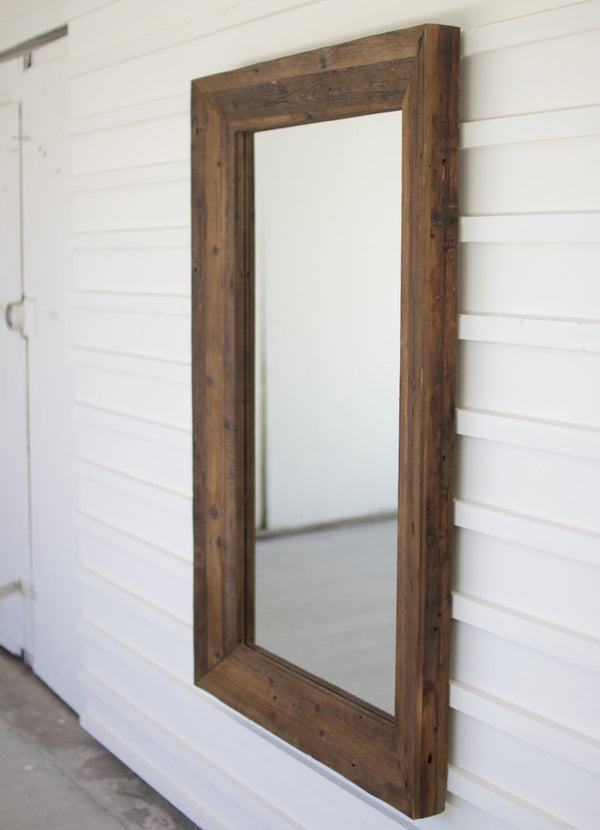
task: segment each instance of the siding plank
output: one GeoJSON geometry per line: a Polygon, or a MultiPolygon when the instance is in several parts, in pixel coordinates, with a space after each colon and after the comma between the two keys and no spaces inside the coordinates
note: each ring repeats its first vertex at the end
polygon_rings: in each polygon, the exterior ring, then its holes
{"type": "Polygon", "coordinates": [[[466,32],[463,39],[463,56],[484,52],[489,52],[504,48],[583,32],[596,28],[600,17],[600,3],[595,1],[571,4],[544,12],[506,20],[478,27],[466,32]]]}
{"type": "Polygon", "coordinates": [[[462,172],[461,209],[463,215],[473,216],[477,215],[596,211],[600,211],[600,166],[596,163],[600,150],[600,136],[587,136],[558,141],[529,142],[463,150],[461,157],[462,172]]]}
{"type": "Polygon", "coordinates": [[[166,229],[186,226],[189,221],[189,210],[190,198],[188,181],[175,181],[164,183],[122,187],[89,193],[73,192],[73,230],[77,233],[82,233],[148,229],[166,229]]]}
{"type": "Polygon", "coordinates": [[[600,353],[600,321],[558,320],[520,317],[512,316],[463,314],[459,318],[459,339],[483,342],[489,342],[593,353],[600,353]]]}
{"type": "Polygon", "coordinates": [[[453,596],[453,616],[456,620],[525,645],[537,651],[546,653],[595,672],[600,672],[600,640],[560,627],[545,620],[540,620],[528,615],[514,612],[500,606],[454,591],[453,596]]]}
{"type": "Polygon", "coordinates": [[[464,771],[486,782],[494,788],[501,790],[517,801],[526,804],[531,811],[545,816],[558,827],[585,828],[592,830],[593,825],[590,821],[595,814],[597,802],[597,794],[594,775],[578,766],[574,766],[521,740],[515,738],[475,719],[455,712],[452,732],[454,736],[454,763],[464,771]],[[548,787],[549,780],[553,782],[552,787],[548,787]]]}
{"type": "Polygon", "coordinates": [[[600,614],[597,598],[600,594],[600,561],[594,567],[563,556],[550,556],[547,552],[499,539],[491,535],[461,528],[456,531],[455,548],[454,589],[458,592],[509,610],[550,621],[563,629],[595,637],[600,627],[600,614]],[[566,584],[570,586],[567,594],[563,588],[566,584]],[[545,579],[539,579],[542,572],[545,579]]]}
{"type": "MultiPolygon", "coordinates": [[[[101,292],[137,294],[149,294],[189,298],[190,278],[190,252],[186,247],[166,248],[153,249],[138,248],[119,250],[114,249],[78,251],[74,254],[74,291],[79,292],[101,292]]],[[[75,302],[79,301],[80,297],[75,297],[75,302]]]]}
{"type": "Polygon", "coordinates": [[[151,545],[155,545],[188,562],[192,560],[191,504],[186,512],[179,515],[173,511],[162,509],[158,506],[159,496],[169,496],[168,491],[157,491],[155,503],[151,502],[136,494],[134,485],[127,493],[125,479],[106,472],[105,479],[115,480],[121,485],[120,489],[96,478],[80,478],[78,492],[78,510],[91,519],[95,518],[129,534],[151,545]]]}
{"type": "Polygon", "coordinates": [[[71,137],[71,162],[73,175],[89,174],[101,170],[109,170],[170,162],[177,160],[189,160],[189,114],[185,111],[174,115],[159,117],[121,126],[114,126],[100,131],[88,132],[71,137]]]}
{"type": "Polygon", "coordinates": [[[538,420],[513,417],[487,412],[459,408],[457,412],[457,433],[462,435],[569,455],[596,461],[600,461],[600,430],[574,425],[546,422],[538,420]]]}
{"type": "Polygon", "coordinates": [[[91,408],[80,406],[78,413],[77,453],[82,459],[97,464],[104,464],[125,474],[191,497],[191,436],[187,432],[133,418],[91,408]]]}
{"type": "Polygon", "coordinates": [[[459,260],[459,308],[462,313],[528,316],[597,320],[600,307],[600,281],[596,277],[600,270],[600,244],[520,244],[485,242],[472,242],[461,245],[459,260]]]}
{"type": "Polygon", "coordinates": [[[597,244],[600,237],[600,215],[587,213],[565,213],[543,214],[529,215],[463,216],[459,223],[459,234],[461,242],[481,242],[540,243],[555,244],[556,242],[597,244]]]}
{"type": "Polygon", "coordinates": [[[476,805],[480,808],[497,816],[519,830],[575,830],[574,826],[558,820],[546,811],[537,809],[525,799],[516,797],[508,792],[485,781],[480,777],[455,765],[450,765],[448,776],[448,786],[463,798],[476,805]]]}
{"type": "Polygon", "coordinates": [[[600,427],[599,385],[590,383],[590,379],[598,376],[598,355],[582,353],[576,355],[571,352],[548,349],[523,348],[519,346],[467,341],[459,343],[458,405],[463,408],[510,414],[514,416],[574,424],[595,428],[600,427]]]}
{"type": "Polygon", "coordinates": [[[461,129],[461,148],[464,150],[472,148],[528,142],[575,138],[586,136],[598,136],[600,132],[600,106],[588,106],[579,108],[489,119],[463,123],[461,129]]]}
{"type": "Polygon", "coordinates": [[[581,528],[595,534],[600,533],[600,518],[597,495],[600,491],[600,465],[587,460],[463,436],[459,442],[459,459],[456,486],[457,497],[469,501],[475,501],[508,511],[518,511],[531,517],[581,528]]]}
{"type": "Polygon", "coordinates": [[[588,738],[597,744],[600,740],[600,711],[597,705],[598,673],[582,667],[571,661],[567,661],[468,624],[456,621],[453,630],[455,649],[453,655],[452,677],[456,681],[489,695],[512,706],[532,712],[544,719],[588,738]]]}
{"type": "Polygon", "coordinates": [[[191,394],[189,378],[189,366],[155,360],[146,360],[77,349],[75,353],[76,363],[77,403],[174,428],[191,431],[191,394]]]}
{"type": "Polygon", "coordinates": [[[590,740],[587,736],[573,731],[539,717],[537,714],[509,705],[502,701],[466,685],[455,682],[451,684],[450,703],[453,709],[490,725],[553,755],[596,774],[600,774],[600,743],[590,740]]]}
{"type": "Polygon", "coordinates": [[[455,502],[455,522],[458,527],[476,531],[545,551],[583,563],[597,565],[599,561],[600,535],[588,532],[583,529],[542,520],[529,516],[461,499],[455,502]]]}
{"type": "MultiPolygon", "coordinates": [[[[76,315],[76,330],[77,346],[81,348],[130,356],[176,362],[185,365],[189,362],[191,322],[188,315],[182,314],[157,313],[110,309],[93,309],[89,308],[78,308],[76,315]]],[[[168,298],[164,298],[164,304],[168,305],[168,298]]]]}
{"type": "Polygon", "coordinates": [[[595,30],[591,30],[572,35],[485,52],[465,57],[463,61],[462,116],[467,121],[598,104],[597,95],[597,81],[600,71],[600,57],[595,30]],[[488,94],[492,88],[495,94],[488,94]]]}

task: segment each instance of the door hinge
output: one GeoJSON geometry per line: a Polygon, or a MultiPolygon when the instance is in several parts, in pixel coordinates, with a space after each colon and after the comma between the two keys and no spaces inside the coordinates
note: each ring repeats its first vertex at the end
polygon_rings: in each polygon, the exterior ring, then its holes
{"type": "Polygon", "coordinates": [[[29,599],[36,599],[37,594],[34,587],[29,583],[25,583],[21,580],[16,580],[4,584],[0,586],[0,600],[9,596],[15,593],[18,593],[29,599]]]}
{"type": "Polygon", "coordinates": [[[13,594],[14,593],[22,593],[22,583],[19,579],[0,586],[0,600],[13,594]]]}

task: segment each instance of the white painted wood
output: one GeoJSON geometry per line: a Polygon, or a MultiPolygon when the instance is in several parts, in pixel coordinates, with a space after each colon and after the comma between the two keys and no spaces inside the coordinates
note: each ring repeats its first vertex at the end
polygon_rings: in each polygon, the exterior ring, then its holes
{"type": "Polygon", "coordinates": [[[81,193],[132,186],[169,183],[177,181],[186,181],[189,177],[189,161],[173,161],[113,170],[103,170],[74,177],[72,181],[72,193],[81,193]]]}
{"type": "Polygon", "coordinates": [[[577,355],[561,350],[526,348],[510,345],[463,341],[459,345],[458,405],[464,408],[511,414],[515,416],[574,424],[596,428],[600,427],[599,386],[589,381],[597,376],[599,359],[596,354],[581,353],[577,355]]]}
{"type": "MultiPolygon", "coordinates": [[[[20,157],[20,124],[18,103],[0,105],[0,152],[1,162],[0,207],[0,397],[0,464],[2,471],[0,478],[0,586],[20,580],[24,585],[30,586],[29,467],[27,413],[27,341],[19,332],[10,330],[5,319],[7,304],[22,300],[20,157]]],[[[24,648],[31,649],[29,626],[30,600],[18,592],[0,599],[0,646],[18,655],[24,648]]],[[[0,66],[0,84],[8,75],[0,66]]]]}
{"type": "Polygon", "coordinates": [[[467,501],[475,501],[505,510],[524,513],[532,517],[582,528],[593,533],[600,533],[600,517],[596,495],[600,490],[600,465],[590,461],[560,454],[555,454],[463,436],[459,442],[459,460],[456,479],[456,496],[467,501]]]}
{"type": "Polygon", "coordinates": [[[577,665],[574,661],[567,661],[505,637],[462,622],[454,622],[452,634],[454,644],[451,669],[453,680],[470,687],[512,706],[534,713],[545,720],[588,738],[597,743],[600,739],[600,713],[597,706],[598,673],[577,665]]]}
{"type": "MultiPolygon", "coordinates": [[[[177,32],[167,31],[136,46],[134,40],[110,52],[99,64],[93,58],[74,67],[72,111],[76,117],[86,116],[116,108],[139,104],[143,101],[184,93],[191,78],[297,52],[395,28],[421,23],[425,20],[463,25],[475,8],[472,0],[423,0],[418,8],[406,0],[400,6],[390,0],[379,0],[370,4],[368,18],[363,3],[344,0],[328,0],[328,15],[324,17],[321,3],[300,1],[285,10],[286,25],[282,26],[283,15],[274,13],[250,19],[243,25],[209,27],[203,24],[194,30],[185,19],[177,32]]],[[[562,87],[577,77],[581,63],[571,70],[567,64],[562,75],[562,87]]],[[[593,94],[593,84],[589,82],[578,92],[581,99],[593,94]]],[[[580,60],[595,62],[592,45],[580,60]]],[[[526,14],[527,7],[523,3],[516,15],[526,14]]],[[[579,44],[564,48],[570,53],[578,50],[579,44]]],[[[488,13],[488,19],[500,13],[497,9],[488,13]]],[[[537,93],[539,87],[533,86],[530,98],[537,93]]],[[[471,120],[480,115],[466,115],[471,120]]],[[[239,10],[248,11],[244,3],[239,10]]]]}
{"type": "Polygon", "coordinates": [[[112,188],[91,193],[73,193],[73,230],[78,233],[100,232],[123,230],[175,228],[185,226],[189,219],[189,185],[187,181],[174,181],[158,184],[153,184],[112,188]],[[118,189],[118,199],[114,194],[118,189]]]}
{"type": "Polygon", "coordinates": [[[118,2],[118,0],[66,0],[67,5],[68,17],[71,22],[78,17],[86,15],[94,11],[101,6],[108,5],[113,2],[118,2]]]}
{"type": "Polygon", "coordinates": [[[24,287],[26,296],[35,301],[37,312],[36,332],[29,340],[29,380],[33,578],[36,595],[33,607],[33,669],[74,708],[81,708],[81,692],[77,678],[81,660],[75,624],[79,608],[79,598],[75,568],[76,550],[73,522],[74,496],[73,466],[69,461],[74,453],[74,390],[70,359],[72,317],[69,305],[71,274],[68,237],[70,222],[68,187],[68,150],[66,137],[67,97],[65,74],[68,41],[63,38],[36,51],[32,68],[22,71],[20,94],[22,98],[23,158],[24,287]]]}
{"type": "MultiPolygon", "coordinates": [[[[35,671],[73,706],[80,706],[81,697],[76,675],[80,665],[77,636],[73,636],[78,605],[72,513],[73,507],[71,465],[63,462],[72,456],[72,388],[68,365],[70,325],[67,296],[70,277],[67,236],[69,220],[67,189],[66,94],[64,75],[67,42],[63,39],[36,50],[32,67],[24,71],[22,59],[13,62],[6,90],[22,105],[22,159],[19,186],[22,194],[23,262],[16,273],[12,265],[2,278],[18,277],[20,294],[25,293],[28,309],[35,312],[35,320],[27,322],[27,365],[22,364],[20,376],[13,385],[15,407],[20,395],[19,387],[28,384],[28,411],[19,413],[19,427],[30,443],[29,482],[27,458],[22,461],[22,471],[14,470],[11,486],[17,496],[24,480],[30,488],[31,510],[31,543],[29,523],[19,531],[19,543],[24,550],[27,572],[22,578],[27,595],[33,598],[25,646],[35,671]]],[[[41,25],[46,18],[34,15],[28,25],[41,25]]],[[[19,226],[11,228],[14,241],[19,247],[19,226]]],[[[56,4],[47,4],[46,12],[52,13],[56,4]]],[[[15,435],[14,451],[16,455],[19,440],[15,435]]],[[[14,504],[14,517],[19,517],[19,508],[14,504]]],[[[19,127],[11,133],[17,139],[19,127]]]]}
{"type": "MultiPolygon", "coordinates": [[[[240,3],[229,0],[204,0],[200,10],[195,0],[178,0],[169,7],[161,10],[155,7],[150,15],[143,0],[123,0],[123,2],[102,8],[97,12],[78,22],[76,30],[78,48],[73,57],[73,73],[88,72],[108,63],[115,63],[136,54],[147,54],[225,29],[241,26],[249,20],[260,19],[279,12],[290,5],[283,0],[244,0],[240,3]]],[[[295,6],[308,5],[315,0],[297,0],[295,6]]]]}
{"type": "MultiPolygon", "coordinates": [[[[86,117],[72,117],[70,122],[69,131],[70,135],[77,136],[108,129],[118,128],[128,125],[136,125],[141,122],[189,113],[190,109],[190,97],[187,91],[174,96],[144,101],[139,105],[121,109],[110,110],[86,117]]],[[[114,3],[120,0],[113,0],[114,3]]]]}
{"type": "Polygon", "coordinates": [[[117,583],[113,583],[88,567],[81,567],[79,574],[81,580],[85,622],[112,636],[120,638],[127,647],[146,656],[169,673],[186,682],[190,682],[193,667],[191,626],[178,617],[167,613],[137,596],[117,583]],[[148,630],[153,630],[153,638],[149,640],[147,634],[148,630]]]}
{"type": "MultiPolygon", "coordinates": [[[[112,249],[78,251],[74,257],[74,285],[79,295],[89,292],[101,292],[138,294],[189,297],[190,279],[190,251],[187,247],[154,249],[136,248],[125,251],[112,249]]],[[[83,296],[75,296],[75,303],[84,300],[83,296]]]]}
{"type": "Polygon", "coordinates": [[[72,170],[74,175],[87,174],[101,170],[108,170],[142,166],[146,164],[158,164],[178,159],[189,160],[190,151],[188,129],[189,118],[187,110],[170,116],[157,117],[122,126],[113,126],[108,130],[86,132],[73,137],[71,144],[72,152],[72,170]]]}
{"type": "Polygon", "coordinates": [[[531,316],[585,320],[597,319],[600,306],[600,284],[595,275],[600,272],[600,244],[520,244],[487,241],[464,244],[460,247],[459,269],[459,298],[460,310],[465,313],[531,316]]]}
{"type": "Polygon", "coordinates": [[[528,14],[524,11],[523,16],[510,18],[468,30],[464,33],[462,43],[462,56],[491,51],[582,32],[596,28],[600,14],[600,4],[595,0],[591,2],[579,2],[575,4],[565,4],[539,14],[528,14]]]}
{"type": "Polygon", "coordinates": [[[11,48],[25,41],[43,34],[65,24],[67,20],[66,0],[3,0],[0,12],[0,51],[11,48]]]}
{"type": "Polygon", "coordinates": [[[547,214],[541,213],[532,215],[464,216],[459,220],[460,238],[461,242],[480,242],[539,243],[552,244],[557,242],[566,243],[574,243],[597,244],[600,237],[600,215],[592,213],[561,213],[547,214]]]}
{"type": "Polygon", "coordinates": [[[459,318],[458,337],[463,340],[511,344],[594,353],[600,353],[600,321],[584,321],[558,320],[507,316],[463,314],[459,318]]]}
{"type": "Polygon", "coordinates": [[[510,793],[455,765],[450,764],[448,774],[448,785],[451,789],[469,802],[474,804],[487,813],[491,813],[509,823],[511,827],[528,830],[573,830],[573,826],[560,821],[546,811],[536,808],[524,799],[516,797],[510,793]]]}
{"type": "Polygon", "coordinates": [[[486,52],[466,57],[463,62],[463,80],[461,94],[462,117],[468,121],[597,104],[597,79],[600,68],[596,31],[592,29],[580,33],[486,52]],[[495,94],[488,94],[491,88],[495,94]]]}
{"type": "MultiPolygon", "coordinates": [[[[108,351],[112,353],[184,363],[189,360],[191,327],[189,314],[182,306],[186,301],[169,298],[156,298],[153,311],[141,309],[135,311],[125,308],[100,308],[97,301],[92,308],[89,295],[83,300],[90,305],[76,305],[76,335],[78,347],[89,350],[108,351]],[[108,330],[111,337],[105,336],[108,330]]],[[[98,300],[98,294],[93,299],[98,300]]]]}
{"type": "Polygon", "coordinates": [[[547,552],[482,533],[461,528],[456,530],[455,547],[454,588],[458,592],[515,612],[528,614],[581,634],[596,637],[600,628],[600,612],[597,601],[600,584],[600,567],[578,562],[563,556],[550,556],[547,552]],[[569,591],[565,592],[564,587],[568,583],[569,591]]]}
{"type": "Polygon", "coordinates": [[[580,528],[543,520],[526,515],[474,502],[458,500],[455,503],[455,522],[458,527],[473,530],[530,547],[542,550],[580,562],[594,565],[598,565],[598,551],[600,543],[600,534],[590,532],[580,528]]]}
{"type": "Polygon", "coordinates": [[[453,739],[452,763],[467,772],[510,794],[513,798],[526,802],[529,807],[546,815],[560,827],[584,828],[593,830],[598,803],[598,796],[596,786],[597,776],[581,768],[540,750],[523,740],[517,739],[462,713],[455,713],[452,729],[453,739]],[[553,782],[552,788],[548,788],[548,780],[553,782]]]}
{"type": "Polygon", "coordinates": [[[81,562],[89,571],[100,575],[110,583],[135,585],[137,594],[146,602],[190,625],[192,621],[192,610],[189,589],[191,574],[191,564],[123,533],[99,524],[84,516],[80,516],[79,524],[81,528],[80,544],[81,562]]]}
{"type": "Polygon", "coordinates": [[[190,296],[174,297],[147,292],[139,294],[124,291],[114,292],[105,290],[92,292],[81,292],[75,295],[73,305],[77,312],[87,312],[98,315],[116,313],[126,314],[132,317],[139,316],[150,316],[154,318],[165,317],[182,317],[189,321],[191,310],[190,296]]]}
{"type": "Polygon", "coordinates": [[[191,407],[190,368],[176,363],[112,355],[78,348],[76,352],[78,403],[179,429],[191,431],[191,407]]]}
{"type": "Polygon", "coordinates": [[[600,774],[600,742],[591,740],[587,735],[574,732],[540,717],[536,714],[507,704],[500,700],[459,682],[455,681],[451,684],[450,704],[453,709],[490,725],[500,730],[577,766],[581,766],[593,773],[600,774]]]}
{"type": "Polygon", "coordinates": [[[574,138],[585,136],[597,136],[600,131],[600,106],[586,106],[585,107],[513,116],[468,122],[461,124],[461,149],[528,142],[574,138]]]}
{"type": "Polygon", "coordinates": [[[461,409],[457,410],[457,430],[458,434],[555,452],[596,461],[600,461],[600,430],[530,419],[512,417],[474,410],[461,409]]]}
{"type": "Polygon", "coordinates": [[[189,220],[184,226],[178,228],[122,229],[111,232],[73,233],[73,244],[75,250],[106,251],[104,250],[138,249],[142,248],[155,250],[167,248],[178,248],[185,247],[189,252],[190,240],[189,220]]]}
{"type": "Polygon", "coordinates": [[[600,135],[559,140],[549,140],[542,142],[526,142],[490,147],[472,148],[461,153],[461,163],[463,176],[460,196],[463,215],[476,215],[598,211],[600,207],[600,174],[596,161],[600,147],[600,135]]]}
{"type": "Polygon", "coordinates": [[[192,549],[191,516],[191,504],[163,489],[151,488],[138,482],[88,464],[85,468],[94,474],[79,480],[79,511],[91,518],[96,518],[145,542],[160,547],[181,558],[191,561],[192,549]],[[159,503],[163,497],[170,500],[172,504],[180,506],[180,512],[161,508],[159,503]],[[154,497],[154,502],[143,498],[144,494],[154,497]]]}
{"type": "Polygon", "coordinates": [[[534,649],[576,664],[595,672],[600,672],[600,639],[562,628],[546,620],[541,620],[526,614],[518,613],[494,604],[454,591],[453,596],[453,617],[460,621],[481,629],[526,645],[534,649]]]}
{"type": "Polygon", "coordinates": [[[190,497],[192,485],[191,437],[187,432],[146,422],[139,419],[84,407],[79,410],[77,437],[77,450],[79,458],[97,465],[101,464],[135,478],[162,486],[190,497]]]}
{"type": "MultiPolygon", "coordinates": [[[[168,13],[155,10],[150,14],[141,0],[128,0],[112,8],[104,8],[80,21],[74,31],[78,42],[74,55],[77,71],[89,71],[108,61],[113,63],[133,54],[149,53],[173,44],[221,30],[244,26],[246,22],[267,17],[285,11],[288,15],[297,9],[301,10],[300,18],[313,23],[320,19],[320,9],[316,0],[297,0],[293,4],[282,0],[248,0],[234,3],[230,0],[205,0],[200,13],[191,0],[181,0],[172,4],[168,13]]],[[[371,33],[388,30],[392,27],[416,25],[425,20],[468,27],[484,24],[482,34],[467,43],[467,49],[478,51],[490,39],[489,20],[523,16],[556,5],[552,0],[534,0],[506,3],[502,13],[489,2],[480,10],[477,3],[452,0],[424,0],[417,12],[409,0],[376,0],[370,7],[371,33]],[[396,15],[396,22],[390,22],[390,15],[396,15]]],[[[538,36],[530,36],[536,23],[524,27],[525,34],[514,26],[500,26],[500,36],[495,40],[509,44],[555,36],[566,28],[569,33],[587,29],[594,12],[579,15],[557,14],[538,15],[541,19],[538,36]]],[[[344,0],[328,3],[332,19],[327,24],[348,27],[341,35],[344,40],[361,35],[356,29],[361,23],[364,10],[361,3],[344,0]]]]}

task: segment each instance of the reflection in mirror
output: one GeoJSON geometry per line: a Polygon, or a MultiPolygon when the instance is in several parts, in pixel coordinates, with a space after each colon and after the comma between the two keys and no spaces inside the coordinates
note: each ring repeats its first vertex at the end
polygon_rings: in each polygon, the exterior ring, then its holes
{"type": "Polygon", "coordinates": [[[400,320],[401,112],[397,111],[255,133],[256,285],[256,537],[255,640],[256,644],[387,712],[394,712],[396,584],[400,320]]]}

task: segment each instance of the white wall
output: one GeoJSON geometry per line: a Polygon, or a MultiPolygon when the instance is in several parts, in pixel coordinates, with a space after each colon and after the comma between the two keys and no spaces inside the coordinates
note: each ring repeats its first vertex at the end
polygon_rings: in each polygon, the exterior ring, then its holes
{"type": "Polygon", "coordinates": [[[67,0],[3,0],[0,4],[0,52],[11,48],[23,42],[55,29],[67,23],[67,0]]]}
{"type": "Polygon", "coordinates": [[[258,491],[263,501],[258,514],[268,529],[296,527],[395,511],[398,499],[398,439],[399,399],[401,171],[402,122],[401,111],[259,132],[254,139],[256,223],[257,363],[258,491]]]}
{"type": "Polygon", "coordinates": [[[180,0],[168,4],[134,0],[68,2],[74,274],[78,427],[78,515],[85,647],[83,724],[207,830],[211,828],[388,828],[414,825],[285,747],[192,686],[192,653],[189,287],[189,85],[192,78],[257,61],[427,20],[463,26],[462,169],[457,485],[449,788],[446,813],[418,824],[435,830],[597,828],[599,821],[600,723],[598,713],[600,654],[598,614],[600,515],[598,509],[600,440],[598,394],[600,292],[600,189],[597,160],[600,148],[600,2],[560,4],[557,0],[510,0],[481,7],[472,2],[320,0],[293,3],[282,0],[180,0]]]}

